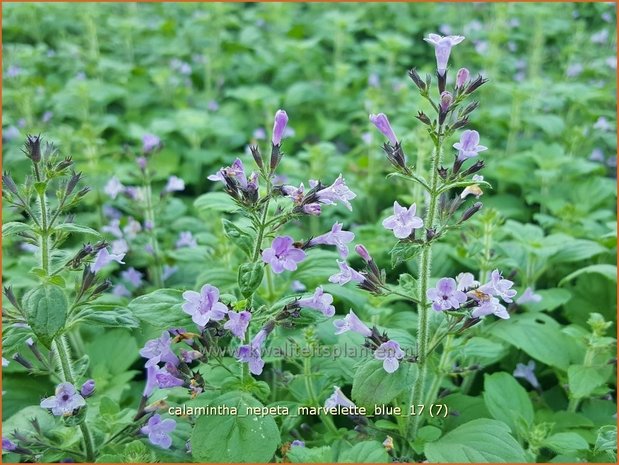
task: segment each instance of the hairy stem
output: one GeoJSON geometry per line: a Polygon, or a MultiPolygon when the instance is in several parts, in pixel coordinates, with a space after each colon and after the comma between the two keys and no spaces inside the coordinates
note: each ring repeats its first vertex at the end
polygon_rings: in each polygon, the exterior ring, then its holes
{"type": "MultiPolygon", "coordinates": [[[[418,363],[418,375],[410,393],[409,406],[422,404],[425,398],[424,390],[427,373],[427,360],[429,337],[429,303],[426,295],[429,285],[429,280],[431,276],[432,242],[428,242],[422,249],[419,262],[419,301],[418,309],[419,315],[417,335],[418,363]]],[[[424,222],[425,228],[433,228],[436,220],[438,203],[438,188],[439,180],[438,169],[440,165],[442,156],[442,142],[440,132],[442,128],[439,127],[439,133],[438,140],[432,155],[429,205],[426,211],[424,222]]],[[[421,421],[420,415],[409,415],[405,437],[410,441],[414,439],[421,421]]]]}
{"type": "Polygon", "coordinates": [[[163,287],[162,271],[161,267],[159,246],[156,233],[156,228],[155,213],[152,198],[152,188],[150,176],[146,168],[144,176],[145,180],[145,188],[146,208],[145,215],[146,219],[150,224],[150,234],[151,244],[153,251],[154,262],[151,271],[153,283],[158,289],[163,287]]]}
{"type": "MultiPolygon", "coordinates": [[[[70,351],[67,344],[65,335],[61,335],[53,341],[53,346],[61,368],[62,377],[65,381],[75,385],[75,378],[73,372],[70,351]]],[[[49,247],[49,235],[47,219],[48,215],[46,199],[44,191],[39,196],[41,211],[41,254],[41,267],[46,273],[49,273],[50,252],[49,247]]],[[[82,422],[79,427],[82,433],[84,442],[84,449],[86,453],[86,462],[94,462],[96,458],[93,439],[86,423],[82,422]]]]}

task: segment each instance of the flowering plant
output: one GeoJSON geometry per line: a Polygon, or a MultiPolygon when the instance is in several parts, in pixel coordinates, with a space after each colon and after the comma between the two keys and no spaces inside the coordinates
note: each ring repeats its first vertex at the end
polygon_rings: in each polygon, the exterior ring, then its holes
{"type": "MultiPolygon", "coordinates": [[[[491,125],[477,124],[475,98],[486,79],[464,68],[452,73],[449,63],[468,42],[463,36],[430,34],[426,38],[436,55],[436,75],[423,78],[415,68],[408,73],[424,111],[418,111],[414,144],[395,108],[365,117],[385,139],[381,153],[373,147],[366,166],[330,164],[324,171],[313,162],[309,175],[295,164],[304,157],[324,160],[330,152],[319,144],[290,155],[291,124],[303,124],[293,104],[268,115],[273,131],[256,133],[245,154],[225,163],[209,149],[217,169],[201,172],[193,162],[171,175],[164,167],[175,162],[167,138],[136,129],[143,140],[135,155],[128,144],[121,155],[132,162],[113,173],[89,196],[80,173],[71,172],[72,162],[38,137],[28,136],[25,149],[31,173],[20,184],[14,172],[3,175],[4,198],[16,220],[3,224],[3,236],[26,252],[19,268],[32,264],[30,273],[15,273],[5,291],[3,350],[9,396],[17,392],[10,379],[41,381],[24,392],[28,406],[5,416],[2,447],[9,460],[109,462],[247,462],[530,461],[551,456],[548,450],[568,449],[581,458],[612,454],[612,428],[602,428],[601,396],[607,395],[612,366],[605,366],[614,340],[605,334],[611,324],[594,312],[585,325],[562,328],[547,313],[564,294],[562,289],[535,291],[538,275],[561,261],[563,235],[548,236],[532,226],[503,220],[496,209],[480,202],[496,178],[484,165],[492,166],[497,152],[491,125]],[[553,391],[565,405],[545,393],[549,377],[559,380],[553,391]],[[180,198],[204,191],[194,201],[195,216],[180,198]],[[554,243],[554,256],[540,254],[549,246],[554,243]],[[375,175],[390,168],[386,181],[375,175]],[[101,224],[97,231],[81,224],[101,224]]],[[[192,66],[181,60],[172,60],[169,67],[190,81],[192,66]]],[[[192,141],[191,157],[200,154],[200,138],[184,127],[192,141]]],[[[219,139],[234,131],[212,124],[219,139]]],[[[368,111],[382,111],[389,104],[370,102],[368,111]]],[[[220,108],[213,100],[204,106],[213,114],[220,108]]],[[[211,63],[202,63],[209,79],[211,63]]]]}

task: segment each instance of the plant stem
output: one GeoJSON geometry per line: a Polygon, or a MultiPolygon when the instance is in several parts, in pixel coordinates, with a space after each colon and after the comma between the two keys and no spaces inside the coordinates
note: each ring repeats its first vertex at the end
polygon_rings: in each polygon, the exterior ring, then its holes
{"type": "MultiPolygon", "coordinates": [[[[71,364],[70,352],[64,335],[61,335],[52,342],[61,367],[62,373],[62,377],[65,381],[75,385],[75,380],[71,364]]],[[[49,273],[50,252],[48,247],[49,241],[49,232],[47,228],[47,219],[48,215],[45,192],[42,192],[39,196],[41,207],[41,259],[41,267],[46,273],[49,273]]],[[[85,422],[81,422],[80,427],[83,437],[87,462],[94,462],[96,458],[92,436],[85,422]]]]}
{"type": "MultiPolygon", "coordinates": [[[[422,249],[419,265],[420,274],[419,281],[419,300],[418,311],[419,315],[417,337],[418,361],[418,375],[410,393],[409,408],[413,405],[421,404],[424,400],[423,392],[427,375],[427,360],[429,336],[429,303],[426,295],[429,285],[429,280],[431,276],[432,242],[428,242],[422,249]]],[[[442,156],[442,144],[441,135],[442,127],[440,127],[436,145],[432,155],[430,178],[430,199],[424,221],[425,228],[433,228],[436,219],[438,203],[438,188],[439,180],[438,169],[440,165],[442,156]]],[[[415,438],[420,422],[420,415],[409,415],[405,437],[410,441],[415,438]]]]}

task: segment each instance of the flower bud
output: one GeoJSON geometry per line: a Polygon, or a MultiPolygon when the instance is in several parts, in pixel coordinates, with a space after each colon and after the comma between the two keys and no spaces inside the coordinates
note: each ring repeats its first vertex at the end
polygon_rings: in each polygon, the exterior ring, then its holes
{"type": "Polygon", "coordinates": [[[424,93],[428,90],[426,85],[417,72],[415,68],[414,68],[408,71],[409,76],[422,93],[424,93]]]}
{"type": "Polygon", "coordinates": [[[415,117],[418,119],[423,123],[427,125],[431,125],[431,121],[430,119],[424,112],[420,111],[419,111],[417,116],[415,117]]]}
{"type": "Polygon", "coordinates": [[[80,179],[81,179],[82,174],[73,172],[71,177],[68,183],[67,184],[66,189],[65,191],[67,196],[68,196],[72,193],[80,179]]]}
{"type": "Polygon", "coordinates": [[[472,93],[473,92],[482,85],[486,83],[488,80],[484,78],[480,75],[478,75],[478,76],[474,81],[470,83],[465,92],[467,95],[472,93]]]}
{"type": "Polygon", "coordinates": [[[364,246],[360,244],[355,247],[355,250],[363,260],[367,263],[368,263],[373,260],[372,259],[372,258],[365,246],[364,246]]]}
{"type": "Polygon", "coordinates": [[[453,101],[453,98],[451,93],[446,91],[441,93],[441,95],[439,107],[441,111],[446,113],[449,109],[453,101]]]}
{"type": "Polygon", "coordinates": [[[321,209],[320,204],[316,203],[309,203],[311,204],[304,205],[302,208],[303,213],[314,216],[319,216],[321,212],[321,209]]]}
{"type": "Polygon", "coordinates": [[[478,108],[479,104],[479,101],[473,101],[475,102],[471,102],[462,112],[462,116],[466,116],[473,112],[474,110],[478,108]]]}
{"type": "Polygon", "coordinates": [[[82,397],[86,398],[90,396],[94,393],[95,389],[95,382],[93,379],[89,379],[85,382],[84,382],[80,390],[80,395],[81,393],[82,397]]]}
{"type": "Polygon", "coordinates": [[[460,89],[464,88],[465,84],[468,82],[470,74],[468,69],[466,68],[462,68],[457,72],[456,81],[456,89],[460,89]]]}
{"type": "Polygon", "coordinates": [[[250,146],[250,150],[253,158],[257,165],[260,169],[263,169],[263,163],[262,156],[257,146],[250,146]]]}
{"type": "Polygon", "coordinates": [[[5,171],[2,176],[2,181],[3,189],[5,189],[14,194],[14,195],[18,195],[18,189],[14,181],[9,173],[10,172],[5,171]]]}
{"type": "Polygon", "coordinates": [[[280,109],[276,112],[274,120],[274,124],[272,136],[272,144],[275,146],[279,146],[285,130],[286,126],[288,122],[288,117],[285,111],[280,109]]]}
{"type": "Polygon", "coordinates": [[[479,160],[474,164],[462,173],[462,176],[465,177],[480,171],[485,165],[484,161],[483,160],[479,160]]]}
{"type": "Polygon", "coordinates": [[[28,135],[26,140],[24,153],[25,153],[27,157],[31,159],[35,163],[39,163],[41,160],[41,140],[40,136],[28,135]]]}
{"type": "Polygon", "coordinates": [[[142,156],[141,156],[136,159],[136,162],[141,170],[143,171],[146,169],[147,165],[147,158],[142,156]]]}
{"type": "Polygon", "coordinates": [[[467,221],[469,219],[481,209],[483,205],[481,202],[476,202],[473,206],[469,207],[463,214],[459,222],[460,223],[467,221]]]}
{"type": "Polygon", "coordinates": [[[384,113],[380,113],[376,115],[372,114],[368,115],[370,120],[376,127],[389,141],[394,146],[398,143],[397,138],[391,126],[387,117],[384,113]]]}

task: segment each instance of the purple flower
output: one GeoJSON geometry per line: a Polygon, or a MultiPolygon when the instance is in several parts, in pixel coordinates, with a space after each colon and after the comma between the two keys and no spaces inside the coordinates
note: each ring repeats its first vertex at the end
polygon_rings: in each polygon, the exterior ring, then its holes
{"type": "Polygon", "coordinates": [[[347,244],[351,242],[354,238],[354,233],[347,231],[342,231],[342,223],[335,223],[332,227],[331,231],[316,237],[310,240],[308,246],[311,247],[318,245],[335,245],[340,255],[340,257],[345,258],[348,256],[349,252],[347,244]]]}
{"type": "Polygon", "coordinates": [[[126,237],[130,239],[137,237],[137,234],[142,230],[142,226],[140,222],[129,216],[126,226],[123,228],[123,232],[126,237]]]}
{"type": "Polygon", "coordinates": [[[456,276],[457,288],[458,291],[463,291],[463,292],[467,291],[472,288],[479,286],[479,282],[475,280],[473,274],[467,272],[465,273],[461,273],[456,276]]]}
{"type": "Polygon", "coordinates": [[[453,147],[458,150],[458,160],[465,160],[477,156],[479,152],[487,150],[487,147],[479,145],[480,137],[478,132],[474,130],[465,130],[462,134],[459,142],[455,143],[453,147]]]}
{"type": "Polygon", "coordinates": [[[208,110],[214,112],[218,110],[219,108],[219,104],[217,101],[213,100],[212,100],[208,102],[207,107],[208,110]]]}
{"type": "Polygon", "coordinates": [[[344,319],[336,320],[333,323],[336,328],[335,334],[338,335],[350,331],[352,331],[367,337],[371,336],[372,332],[357,316],[351,308],[348,315],[345,316],[344,319]]]}
{"type": "Polygon", "coordinates": [[[180,374],[179,372],[173,364],[168,362],[163,368],[155,367],[157,369],[154,375],[157,386],[162,389],[166,389],[185,385],[184,384],[184,381],[178,377],[180,374]]]}
{"type": "Polygon", "coordinates": [[[222,320],[228,312],[227,306],[219,301],[219,290],[215,287],[209,284],[205,284],[201,289],[200,293],[193,291],[185,291],[182,296],[186,302],[181,306],[184,312],[192,316],[192,321],[202,328],[211,320],[216,321],[222,320]]]}
{"type": "Polygon", "coordinates": [[[142,357],[147,358],[146,367],[155,365],[161,362],[169,362],[175,365],[179,362],[178,358],[171,350],[172,339],[168,331],[163,331],[161,337],[147,341],[144,347],[139,352],[142,357]]]}
{"type": "Polygon", "coordinates": [[[335,308],[332,304],[333,300],[333,296],[329,294],[324,292],[322,287],[320,286],[316,288],[315,292],[312,297],[299,299],[296,303],[299,307],[306,308],[310,308],[315,309],[321,311],[324,315],[328,317],[332,317],[335,313],[335,308]]]}
{"type": "Polygon", "coordinates": [[[359,245],[355,246],[355,250],[360,257],[367,263],[371,262],[372,258],[369,252],[366,248],[366,247],[361,244],[357,244],[359,245]]]}
{"type": "Polygon", "coordinates": [[[222,168],[216,173],[207,177],[212,181],[220,181],[226,184],[225,176],[226,176],[236,181],[241,188],[246,189],[248,184],[248,180],[244,170],[244,166],[241,160],[237,157],[231,166],[222,168]]]}
{"type": "Polygon", "coordinates": [[[404,358],[405,354],[401,349],[399,343],[393,340],[390,340],[382,344],[374,351],[374,358],[378,360],[383,360],[383,368],[388,373],[394,373],[398,368],[400,359],[404,358]]]}
{"type": "Polygon", "coordinates": [[[42,116],[41,121],[44,123],[48,123],[53,117],[53,112],[49,111],[46,111],[42,116]]]}
{"type": "Polygon", "coordinates": [[[11,452],[16,450],[17,449],[17,445],[13,442],[7,438],[3,437],[2,438],[2,450],[4,451],[11,452]]]}
{"type": "Polygon", "coordinates": [[[396,145],[398,141],[396,136],[391,126],[387,117],[384,113],[380,113],[376,115],[370,113],[369,117],[370,121],[374,124],[379,131],[386,137],[392,145],[396,145]]]}
{"type": "Polygon", "coordinates": [[[493,314],[498,317],[504,319],[508,319],[510,318],[509,314],[504,306],[500,302],[498,298],[494,297],[488,297],[490,298],[477,299],[480,305],[474,308],[470,315],[474,318],[482,318],[488,315],[493,314]]]}
{"type": "Polygon", "coordinates": [[[348,210],[352,211],[352,207],[349,200],[356,198],[356,194],[349,189],[345,182],[341,173],[332,185],[320,190],[316,194],[319,202],[329,205],[336,205],[338,201],[345,205],[348,210]]]}
{"type": "Polygon", "coordinates": [[[143,171],[145,170],[148,164],[148,161],[146,157],[142,156],[138,157],[137,156],[136,162],[139,168],[143,171]]]}
{"type": "Polygon", "coordinates": [[[290,443],[291,447],[305,447],[305,443],[303,441],[299,440],[295,440],[290,443]]]}
{"type": "Polygon", "coordinates": [[[172,443],[172,439],[169,433],[170,433],[176,428],[176,424],[175,420],[169,419],[162,420],[160,414],[155,414],[150,418],[145,426],[140,429],[141,434],[148,435],[149,441],[154,445],[160,446],[165,449],[169,449],[172,443]]]}
{"type": "Polygon", "coordinates": [[[90,396],[94,393],[95,389],[95,381],[92,379],[88,379],[87,381],[83,383],[80,390],[80,394],[85,398],[89,397],[90,396]]]}
{"type": "Polygon", "coordinates": [[[508,303],[512,303],[512,298],[517,294],[516,290],[511,289],[514,283],[512,281],[502,278],[501,273],[495,269],[491,275],[491,280],[487,283],[479,287],[479,291],[492,296],[498,296],[508,303]]]}
{"type": "Polygon", "coordinates": [[[168,193],[171,192],[178,191],[182,191],[185,189],[185,185],[184,180],[176,176],[170,176],[164,189],[164,192],[168,193]]]}
{"type": "Polygon", "coordinates": [[[516,301],[517,305],[521,305],[529,303],[536,303],[542,301],[542,296],[535,293],[533,288],[527,287],[523,293],[516,301]]]}
{"type": "Polygon", "coordinates": [[[156,149],[160,147],[161,141],[159,137],[153,134],[148,133],[142,136],[142,149],[144,153],[149,153],[156,149]]]}
{"type": "Polygon", "coordinates": [[[181,349],[180,354],[181,358],[185,363],[189,364],[198,359],[202,358],[202,353],[196,350],[189,350],[181,349]]]}
{"type": "Polygon", "coordinates": [[[337,284],[343,285],[351,281],[361,283],[365,281],[365,277],[361,274],[349,266],[345,261],[341,261],[337,260],[338,265],[341,271],[329,277],[329,282],[337,284]]]}
{"type": "Polygon", "coordinates": [[[419,217],[415,216],[416,210],[416,204],[412,204],[408,209],[401,206],[396,200],[394,203],[394,215],[390,216],[383,221],[382,225],[387,229],[393,230],[395,237],[399,239],[404,239],[410,236],[414,229],[418,229],[423,227],[423,220],[419,217]]]}
{"type": "Polygon", "coordinates": [[[513,376],[517,378],[522,378],[529,382],[534,389],[539,389],[540,385],[537,379],[535,374],[535,370],[536,366],[535,361],[530,360],[527,365],[522,363],[518,363],[515,370],[513,372],[513,376]]]}
{"type": "Polygon", "coordinates": [[[71,383],[65,382],[58,385],[55,391],[55,395],[47,398],[41,401],[40,405],[42,408],[51,409],[54,416],[71,416],[75,410],[86,405],[84,398],[79,394],[74,386],[71,383]]]}
{"type": "Polygon", "coordinates": [[[356,408],[355,404],[351,400],[346,397],[338,386],[334,386],[334,391],[332,395],[325,401],[324,408],[329,409],[335,408],[339,406],[347,408],[356,408]]]}
{"type": "Polygon", "coordinates": [[[452,35],[444,37],[437,34],[430,34],[424,40],[435,46],[435,53],[437,64],[437,68],[440,75],[444,75],[446,71],[452,47],[462,42],[466,38],[462,36],[452,35]]]}
{"type": "Polygon", "coordinates": [[[315,216],[319,216],[321,212],[321,208],[320,204],[316,203],[309,203],[311,204],[303,205],[302,210],[304,214],[315,216]]]}
{"type": "Polygon", "coordinates": [[[292,291],[297,292],[303,292],[307,289],[305,285],[300,281],[298,280],[294,280],[293,282],[292,280],[291,287],[292,291]]]}
{"type": "Polygon", "coordinates": [[[193,236],[192,231],[183,231],[179,233],[179,237],[175,244],[177,249],[186,247],[187,248],[195,248],[198,246],[197,241],[193,236]]]}
{"type": "Polygon", "coordinates": [[[102,227],[102,231],[105,232],[109,233],[118,238],[122,238],[122,232],[120,228],[120,219],[118,218],[114,218],[108,223],[109,224],[102,227]]]}
{"type": "Polygon", "coordinates": [[[91,272],[96,273],[104,267],[113,261],[115,261],[120,264],[125,264],[122,260],[125,254],[112,254],[108,252],[107,248],[102,248],[97,254],[94,262],[91,266],[91,272]]]}
{"type": "Polygon", "coordinates": [[[143,279],[143,274],[134,268],[131,267],[121,273],[122,278],[136,288],[140,287],[143,282],[142,277],[143,279]]]}
{"type": "Polygon", "coordinates": [[[270,248],[265,249],[262,253],[262,257],[264,262],[270,265],[274,273],[278,274],[281,273],[285,270],[293,271],[297,269],[297,264],[306,258],[306,253],[300,249],[293,246],[294,239],[289,236],[279,236],[274,239],[270,248]]]}
{"type": "Polygon", "coordinates": [[[104,192],[113,199],[116,199],[117,196],[125,190],[125,187],[116,176],[113,176],[106,184],[104,188],[104,192]]]}
{"type": "Polygon", "coordinates": [[[125,285],[121,284],[118,284],[113,287],[111,292],[113,296],[122,297],[129,297],[132,295],[125,285]]]}
{"type": "Polygon", "coordinates": [[[457,89],[461,89],[465,86],[469,79],[470,75],[469,70],[466,68],[460,68],[456,76],[456,87],[457,89]]]}
{"type": "Polygon", "coordinates": [[[459,309],[462,303],[466,302],[467,298],[465,293],[457,289],[456,281],[452,278],[441,278],[437,283],[435,288],[428,289],[426,294],[427,298],[434,302],[432,308],[436,311],[442,311],[452,309],[459,309]]]}
{"type": "Polygon", "coordinates": [[[9,127],[2,131],[2,136],[3,140],[10,141],[20,137],[20,132],[18,128],[14,126],[9,126],[9,127]]]}
{"type": "Polygon", "coordinates": [[[261,349],[268,334],[264,329],[259,331],[250,343],[250,344],[239,346],[237,353],[237,358],[239,362],[248,363],[249,365],[250,372],[255,375],[261,375],[265,363],[262,359],[261,354],[261,349]]]}
{"type": "Polygon", "coordinates": [[[260,127],[258,128],[256,128],[253,133],[253,138],[258,140],[262,140],[266,139],[267,136],[266,131],[264,128],[260,127]]]}
{"type": "Polygon", "coordinates": [[[611,125],[606,117],[602,116],[597,119],[597,120],[593,127],[594,129],[598,129],[602,131],[609,131],[612,129],[612,125],[611,125]]]}
{"type": "Polygon", "coordinates": [[[252,314],[248,311],[243,311],[239,312],[229,311],[228,316],[229,320],[224,324],[224,328],[230,330],[232,334],[241,339],[244,339],[247,328],[252,317],[252,314]]]}
{"type": "Polygon", "coordinates": [[[441,93],[439,105],[440,109],[443,113],[446,113],[449,109],[450,108],[453,101],[453,97],[451,93],[447,91],[445,91],[441,93]]]}
{"type": "Polygon", "coordinates": [[[274,124],[272,136],[272,144],[276,146],[280,145],[286,126],[288,122],[288,116],[285,111],[280,109],[276,112],[274,120],[274,124]]]}

